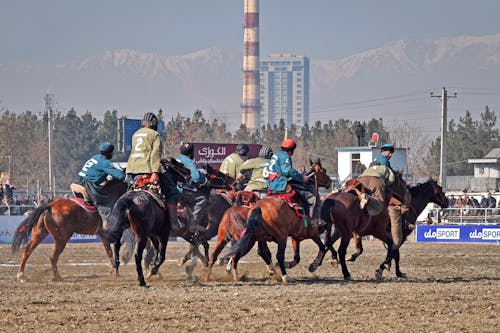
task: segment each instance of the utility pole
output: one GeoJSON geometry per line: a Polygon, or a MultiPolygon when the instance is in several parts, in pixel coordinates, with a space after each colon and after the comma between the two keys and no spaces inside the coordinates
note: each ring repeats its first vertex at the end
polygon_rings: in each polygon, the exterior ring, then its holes
{"type": "Polygon", "coordinates": [[[441,117],[441,134],[440,157],[440,174],[439,178],[443,191],[447,189],[446,181],[447,175],[447,161],[446,157],[447,137],[447,102],[448,98],[454,98],[458,97],[456,92],[453,96],[448,96],[447,91],[445,87],[443,87],[440,96],[436,95],[432,92],[430,93],[431,97],[437,97],[441,99],[442,103],[441,110],[442,108],[441,117]]]}
{"type": "Polygon", "coordinates": [[[52,163],[52,156],[51,152],[52,148],[52,111],[54,102],[54,98],[53,94],[46,94],[44,98],[45,102],[45,108],[47,113],[48,121],[48,167],[49,191],[53,192],[52,184],[53,180],[52,163]]]}

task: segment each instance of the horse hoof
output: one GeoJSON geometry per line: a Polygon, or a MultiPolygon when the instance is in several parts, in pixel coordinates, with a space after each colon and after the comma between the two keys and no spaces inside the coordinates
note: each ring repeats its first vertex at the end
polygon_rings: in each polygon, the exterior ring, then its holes
{"type": "Polygon", "coordinates": [[[313,273],[318,267],[319,266],[315,263],[312,263],[310,264],[308,269],[310,273],[313,273]]]}
{"type": "Polygon", "coordinates": [[[353,262],[356,260],[356,256],[351,255],[350,257],[346,259],[346,261],[353,262]]]}
{"type": "Polygon", "coordinates": [[[338,266],[338,262],[335,258],[334,260],[332,260],[331,264],[333,268],[337,268],[338,266]]]}
{"type": "Polygon", "coordinates": [[[382,270],[378,269],[377,268],[375,276],[377,280],[381,280],[383,276],[382,275],[382,270]]]}
{"type": "Polygon", "coordinates": [[[347,281],[352,281],[352,278],[349,274],[348,276],[344,276],[344,280],[347,281]]]}
{"type": "Polygon", "coordinates": [[[286,276],[288,275],[283,275],[281,279],[283,281],[281,282],[285,284],[289,283],[294,282],[294,279],[290,277],[286,276]]]}
{"type": "Polygon", "coordinates": [[[391,265],[386,263],[385,262],[384,267],[386,270],[390,271],[391,267],[391,265]]]}
{"type": "Polygon", "coordinates": [[[284,265],[285,269],[290,269],[291,268],[291,264],[289,262],[285,262],[284,265]]]}
{"type": "Polygon", "coordinates": [[[401,273],[397,274],[397,277],[402,279],[406,279],[407,277],[406,273],[399,272],[401,273]]]}

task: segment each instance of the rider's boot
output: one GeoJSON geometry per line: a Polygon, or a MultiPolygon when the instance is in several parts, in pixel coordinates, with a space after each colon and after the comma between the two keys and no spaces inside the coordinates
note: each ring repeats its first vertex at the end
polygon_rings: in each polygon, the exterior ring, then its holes
{"type": "Polygon", "coordinates": [[[326,223],[325,221],[321,219],[321,208],[319,205],[311,208],[312,212],[311,219],[312,223],[318,226],[318,227],[326,225],[326,223]]]}
{"type": "Polygon", "coordinates": [[[170,225],[175,228],[181,230],[185,228],[185,226],[183,222],[179,219],[178,220],[177,211],[177,203],[167,203],[166,205],[167,207],[170,225]]]}

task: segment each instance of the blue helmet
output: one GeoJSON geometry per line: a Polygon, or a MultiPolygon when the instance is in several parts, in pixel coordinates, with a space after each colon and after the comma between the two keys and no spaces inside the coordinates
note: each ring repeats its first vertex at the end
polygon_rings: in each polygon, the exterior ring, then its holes
{"type": "Polygon", "coordinates": [[[114,145],[109,143],[102,143],[99,148],[100,152],[102,153],[109,154],[113,153],[114,149],[114,145]]]}
{"type": "Polygon", "coordinates": [[[392,154],[395,150],[395,149],[393,145],[391,144],[384,144],[383,146],[382,144],[381,151],[390,151],[392,154]]]}

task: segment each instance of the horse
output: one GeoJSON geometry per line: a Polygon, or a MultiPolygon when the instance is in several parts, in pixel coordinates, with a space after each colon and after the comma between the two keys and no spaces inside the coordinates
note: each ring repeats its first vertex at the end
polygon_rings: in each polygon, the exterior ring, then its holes
{"type": "MultiPolygon", "coordinates": [[[[208,198],[208,206],[206,212],[205,219],[202,219],[202,224],[198,226],[202,229],[196,232],[196,238],[200,244],[190,243],[190,249],[182,259],[181,265],[185,264],[188,260],[200,257],[205,266],[208,266],[209,249],[209,245],[208,241],[217,235],[219,224],[225,211],[233,205],[235,192],[232,179],[225,174],[207,164],[204,168],[207,179],[207,184],[197,190],[208,198]],[[204,249],[204,256],[199,253],[198,246],[202,245],[204,249]]],[[[196,262],[194,259],[192,264],[186,267],[186,271],[190,276],[196,262]]]]}
{"type": "MultiPolygon", "coordinates": [[[[26,282],[27,280],[24,274],[25,265],[30,255],[43,239],[50,234],[54,240],[54,250],[51,259],[53,278],[56,282],[62,280],[57,267],[58,259],[70,238],[74,233],[92,235],[98,235],[102,242],[111,265],[113,267],[113,254],[109,243],[105,240],[102,220],[97,210],[89,210],[83,207],[74,199],[57,199],[46,205],[37,208],[24,220],[20,224],[16,230],[12,242],[11,247],[13,251],[19,250],[22,245],[27,243],[23,250],[17,275],[18,282],[26,282]],[[31,233],[31,241],[27,242],[31,233]]],[[[115,200],[127,190],[127,183],[113,179],[107,182],[105,186],[106,191],[111,194],[112,200],[115,200]]]]}
{"type": "MultiPolygon", "coordinates": [[[[284,284],[292,280],[287,276],[286,269],[295,267],[300,261],[300,241],[311,238],[318,246],[319,252],[314,262],[320,263],[327,250],[321,240],[317,225],[311,223],[309,217],[299,213],[280,197],[272,195],[268,197],[258,201],[247,211],[248,217],[246,221],[246,226],[242,232],[241,237],[224,257],[233,256],[231,263],[234,281],[238,281],[237,266],[239,259],[248,253],[257,241],[259,245],[258,253],[268,265],[270,274],[274,276],[274,268],[272,268],[271,255],[266,242],[273,241],[277,243],[278,247],[276,256],[281,273],[281,279],[284,284]],[[294,259],[286,263],[284,259],[287,240],[291,235],[294,252],[294,259]]],[[[321,162],[319,158],[314,164],[311,160],[312,168],[307,174],[316,176],[311,178],[315,186],[329,186],[331,181],[326,175],[326,170],[321,167],[321,162]]],[[[214,252],[209,263],[208,276],[218,253],[214,252]]],[[[226,211],[226,216],[231,216],[226,211]]],[[[221,231],[219,235],[224,235],[221,231]]],[[[288,195],[292,196],[293,192],[288,195]]]]}
{"type": "MultiPolygon", "coordinates": [[[[360,206],[361,201],[356,193],[348,192],[336,192],[328,195],[325,199],[322,205],[321,212],[322,219],[327,222],[327,229],[325,246],[332,251],[333,240],[330,230],[333,225],[335,228],[335,232],[341,237],[341,243],[338,252],[344,280],[352,280],[346,264],[346,254],[348,245],[353,234],[357,230],[360,234],[372,224],[374,236],[380,239],[388,245],[388,255],[380,267],[388,266],[394,254],[392,249],[393,245],[392,236],[385,232],[390,221],[387,210],[388,199],[386,200],[385,207],[379,215],[375,216],[369,216],[360,206]]],[[[409,193],[401,172],[397,172],[395,176],[395,182],[386,188],[390,193],[389,197],[394,196],[401,198],[407,197],[409,193]]],[[[314,261],[308,268],[312,272],[322,263],[314,261]]]]}
{"type": "MultiPolygon", "coordinates": [[[[441,186],[434,179],[430,179],[426,182],[417,184],[416,186],[410,187],[411,200],[409,210],[403,217],[407,223],[415,224],[417,218],[427,205],[429,203],[434,203],[443,208],[448,208],[448,200],[441,186]]],[[[372,222],[362,233],[353,232],[353,238],[356,248],[356,252],[351,255],[346,261],[355,261],[358,256],[362,254],[363,250],[362,243],[362,236],[371,235],[376,236],[377,231],[372,222]]],[[[399,249],[395,249],[393,253],[393,258],[395,262],[395,273],[398,278],[405,278],[407,274],[400,272],[400,258],[399,249]]],[[[402,233],[403,238],[402,239],[401,245],[405,242],[407,238],[413,230],[408,228],[403,228],[402,233]]],[[[392,237],[390,225],[387,225],[386,232],[387,237],[392,237]]],[[[339,238],[339,235],[334,232],[334,241],[339,238]]],[[[382,268],[386,269],[390,269],[390,261],[389,265],[382,268]]],[[[380,271],[377,275],[381,277],[382,271],[380,271]]],[[[334,254],[334,261],[336,256],[334,254]]]]}
{"type": "MultiPolygon", "coordinates": [[[[166,248],[172,227],[168,218],[168,211],[159,197],[149,191],[131,191],[122,195],[116,202],[111,212],[109,219],[109,227],[104,232],[105,237],[109,243],[115,243],[114,269],[118,276],[120,263],[118,254],[120,249],[120,239],[125,229],[130,227],[136,236],[136,250],[135,257],[136,269],[138,277],[139,285],[145,287],[147,286],[143,272],[142,265],[143,252],[147,244],[149,238],[154,248],[154,257],[150,275],[156,275],[161,265],[165,261],[166,248]]],[[[167,181],[167,177],[175,181],[186,181],[189,170],[171,158],[170,161],[162,160],[162,166],[165,172],[160,173],[160,183],[167,181]]]]}

